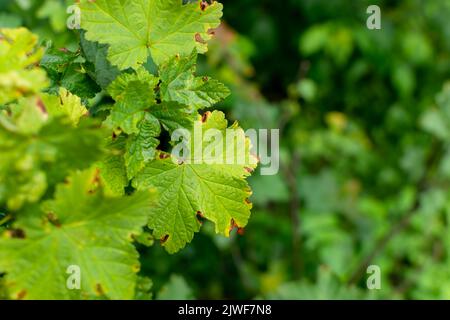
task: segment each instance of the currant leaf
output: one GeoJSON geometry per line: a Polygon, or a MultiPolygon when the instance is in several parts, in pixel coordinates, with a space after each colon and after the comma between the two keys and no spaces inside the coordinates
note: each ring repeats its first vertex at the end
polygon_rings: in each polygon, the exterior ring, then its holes
{"type": "Polygon", "coordinates": [[[43,49],[36,49],[38,38],[23,27],[18,29],[0,29],[0,105],[9,103],[21,97],[34,94],[47,87],[48,83],[45,72],[36,66],[43,54],[43,49]]]}
{"type": "Polygon", "coordinates": [[[145,110],[155,104],[155,94],[154,89],[160,80],[142,68],[135,73],[131,74],[126,73],[121,75],[108,87],[108,91],[116,102],[111,113],[111,120],[114,125],[121,128],[126,134],[138,134],[139,132],[138,124],[144,119],[145,114],[145,110]]]}
{"type": "MultiPolygon", "coordinates": [[[[250,173],[249,168],[253,168],[257,165],[251,161],[249,140],[245,140],[248,162],[233,164],[210,164],[202,163],[196,164],[191,161],[187,163],[168,154],[161,153],[155,160],[147,164],[133,181],[133,186],[139,189],[145,189],[153,186],[158,190],[160,197],[156,207],[151,211],[148,227],[153,230],[154,237],[161,239],[164,246],[169,253],[177,252],[193,239],[194,233],[199,231],[201,224],[197,217],[201,216],[215,223],[216,232],[229,237],[230,230],[236,226],[240,228],[245,227],[250,216],[251,203],[247,200],[251,196],[251,191],[245,179],[250,173]]],[[[196,122],[203,130],[214,129],[224,132],[227,128],[227,123],[222,112],[213,112],[203,124],[200,119],[196,122]]],[[[224,139],[220,142],[222,150],[240,147],[235,143],[226,143],[224,139]]],[[[243,134],[243,130],[233,125],[232,128],[243,134]]]]}
{"type": "Polygon", "coordinates": [[[154,159],[156,153],[156,149],[160,142],[157,138],[161,132],[161,128],[159,122],[155,117],[148,113],[146,113],[144,118],[138,126],[139,132],[128,137],[128,138],[125,156],[125,161],[128,177],[131,181],[136,175],[149,161],[154,159]]]}
{"type": "Polygon", "coordinates": [[[138,253],[132,244],[132,235],[139,234],[146,223],[148,212],[152,205],[152,193],[147,190],[127,197],[113,198],[105,196],[96,170],[88,170],[72,175],[67,183],[57,187],[55,198],[44,203],[40,208],[34,207],[24,213],[16,227],[21,229],[22,238],[14,238],[8,231],[0,241],[0,270],[7,272],[6,284],[12,297],[30,299],[77,299],[97,297],[105,297],[113,299],[130,299],[134,297],[137,278],[136,273],[139,269],[138,253]],[[68,278],[67,270],[71,266],[76,266],[81,273],[81,290],[71,290],[66,286],[68,278]]]}
{"type": "Polygon", "coordinates": [[[40,98],[23,98],[18,104],[11,106],[10,115],[0,113],[0,175],[0,203],[7,201],[8,208],[15,210],[21,208],[25,203],[38,201],[47,189],[47,185],[63,180],[69,171],[75,169],[85,169],[94,161],[99,160],[102,156],[102,149],[103,131],[98,126],[97,122],[91,119],[83,119],[77,127],[73,126],[73,118],[52,116],[47,113],[45,106],[40,98]]]}
{"type": "Polygon", "coordinates": [[[93,1],[81,0],[80,4],[81,12],[81,27],[86,30],[86,39],[109,45],[108,58],[112,64],[123,70],[131,67],[135,69],[145,63],[150,54],[156,64],[159,65],[176,54],[187,55],[195,49],[202,54],[207,51],[207,42],[211,37],[208,31],[219,26],[223,6],[217,1],[206,7],[201,6],[201,1],[185,4],[180,0],[99,0],[93,1]]]}
{"type": "Polygon", "coordinates": [[[208,108],[219,102],[229,96],[230,92],[223,84],[216,80],[206,77],[195,77],[197,54],[194,50],[189,56],[185,57],[175,56],[162,66],[160,70],[161,86],[161,97],[163,101],[171,101],[186,105],[192,106],[196,109],[208,108]]]}

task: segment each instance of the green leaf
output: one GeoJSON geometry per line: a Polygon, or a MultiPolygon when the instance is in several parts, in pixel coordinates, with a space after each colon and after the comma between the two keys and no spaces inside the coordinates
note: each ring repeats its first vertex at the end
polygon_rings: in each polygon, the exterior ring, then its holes
{"type": "Polygon", "coordinates": [[[134,300],[152,300],[153,294],[151,291],[153,284],[152,280],[146,277],[143,277],[139,276],[137,280],[136,287],[136,291],[135,295],[134,300]]]}
{"type": "Polygon", "coordinates": [[[100,171],[102,180],[105,185],[105,193],[111,195],[115,195],[117,196],[125,194],[125,188],[128,184],[127,174],[124,160],[122,155],[111,155],[103,160],[98,166],[100,171]]]}
{"type": "Polygon", "coordinates": [[[135,134],[139,133],[138,124],[144,119],[145,113],[145,105],[144,107],[137,104],[128,104],[122,101],[116,103],[110,115],[110,119],[113,125],[121,129],[128,134],[135,134]]]}
{"type": "Polygon", "coordinates": [[[124,157],[126,142],[126,138],[122,135],[120,136],[111,138],[108,142],[106,148],[108,151],[105,158],[97,164],[105,191],[105,194],[115,196],[123,196],[125,193],[125,187],[129,184],[129,180],[127,174],[124,157]]]}
{"type": "Polygon", "coordinates": [[[145,110],[152,106],[156,103],[154,89],[158,83],[159,80],[141,67],[136,73],[129,74],[127,73],[120,75],[108,88],[108,93],[112,96],[116,103],[111,113],[111,120],[113,125],[121,128],[126,134],[138,134],[139,132],[138,124],[144,119],[145,114],[145,110]]]}
{"type": "Polygon", "coordinates": [[[100,87],[90,77],[85,67],[85,59],[81,56],[79,52],[72,52],[66,49],[57,49],[50,45],[47,49],[42,59],[40,64],[47,72],[51,80],[51,84],[47,92],[58,94],[60,87],[66,88],[67,90],[83,99],[87,99],[92,98],[100,91],[100,87]]]}
{"type": "Polygon", "coordinates": [[[155,88],[160,80],[149,73],[144,68],[140,68],[134,73],[125,73],[121,75],[108,87],[108,92],[117,101],[112,110],[109,120],[113,126],[118,127],[130,136],[127,138],[126,151],[124,156],[128,179],[131,179],[143,168],[146,163],[155,157],[156,148],[159,144],[158,138],[161,132],[161,127],[159,121],[151,114],[147,111],[156,107],[156,101],[155,88]]]}
{"type": "Polygon", "coordinates": [[[197,109],[208,108],[226,98],[230,93],[226,86],[216,80],[206,77],[195,77],[197,54],[194,50],[189,56],[183,58],[177,55],[161,66],[160,72],[161,82],[161,97],[163,101],[172,101],[191,106],[197,109]]]}
{"type": "Polygon", "coordinates": [[[60,80],[60,86],[65,88],[74,94],[85,100],[87,99],[94,98],[97,93],[101,91],[101,88],[97,85],[95,81],[91,79],[83,65],[77,64],[71,64],[65,71],[60,80]]]}
{"type": "Polygon", "coordinates": [[[43,57],[40,62],[40,66],[44,68],[49,74],[56,73],[62,73],[66,70],[67,66],[74,62],[75,60],[79,58],[79,54],[75,52],[72,52],[66,49],[57,49],[52,46],[54,45],[50,43],[47,48],[43,57]]]}
{"type": "Polygon", "coordinates": [[[133,134],[128,137],[125,156],[125,161],[128,177],[130,180],[135,177],[138,172],[143,169],[146,163],[154,159],[156,153],[156,149],[160,142],[157,138],[161,132],[161,128],[159,122],[155,117],[148,113],[144,117],[144,118],[138,126],[139,133],[133,134]]]}
{"type": "Polygon", "coordinates": [[[95,169],[74,174],[66,184],[57,186],[55,198],[43,204],[41,210],[33,208],[23,214],[15,227],[22,229],[23,239],[11,237],[11,233],[6,232],[0,242],[0,270],[7,272],[6,279],[10,294],[15,298],[36,299],[74,299],[98,297],[107,297],[113,299],[130,299],[134,297],[137,278],[136,273],[139,269],[138,253],[132,244],[132,235],[140,233],[147,220],[148,212],[152,204],[152,196],[150,191],[143,191],[130,196],[118,198],[107,198],[103,193],[102,187],[98,184],[99,178],[95,169]],[[69,275],[66,270],[71,266],[77,266],[81,272],[81,290],[70,290],[66,285],[69,275]]]}
{"type": "MultiPolygon", "coordinates": [[[[155,209],[151,212],[148,227],[152,229],[155,237],[161,239],[164,246],[169,253],[174,253],[182,248],[193,239],[194,233],[199,231],[200,223],[197,216],[199,215],[215,223],[215,231],[229,237],[230,230],[236,226],[242,228],[247,224],[250,214],[251,205],[248,199],[252,193],[245,179],[256,164],[249,161],[242,163],[194,164],[194,161],[185,162],[166,154],[160,154],[157,159],[149,163],[133,181],[133,186],[140,190],[155,186],[161,196],[155,209]]],[[[227,123],[222,112],[213,112],[204,122],[198,121],[196,125],[201,126],[201,130],[216,129],[224,134],[227,127],[227,123]]],[[[241,147],[234,141],[227,141],[219,141],[221,150],[241,147]]],[[[244,140],[247,159],[251,158],[249,152],[250,146],[248,140],[244,140]]],[[[231,128],[243,135],[243,131],[234,124],[231,128]]],[[[218,154],[219,159],[224,154],[218,154]]]]}
{"type": "Polygon", "coordinates": [[[73,125],[76,126],[79,122],[81,117],[86,116],[88,111],[82,103],[80,98],[72,94],[64,88],[59,88],[59,96],[44,94],[40,97],[42,98],[46,111],[51,115],[57,117],[64,116],[68,117],[73,125]]]}
{"type": "Polygon", "coordinates": [[[125,101],[130,103],[135,102],[140,105],[148,105],[154,103],[155,95],[154,90],[159,81],[160,80],[143,68],[140,68],[132,73],[124,73],[115,79],[108,88],[108,92],[115,101],[125,101]]]}
{"type": "Polygon", "coordinates": [[[134,237],[134,239],[136,242],[137,243],[147,247],[150,247],[154,245],[155,240],[151,233],[147,231],[145,231],[139,235],[134,237]]]}
{"type": "Polygon", "coordinates": [[[86,30],[86,39],[109,45],[108,59],[121,70],[131,67],[136,69],[147,61],[149,54],[158,65],[176,54],[185,55],[189,54],[195,49],[202,54],[207,51],[206,41],[210,40],[211,36],[208,31],[219,26],[222,13],[222,5],[216,2],[206,7],[200,6],[200,1],[184,5],[181,0],[98,0],[94,1],[82,0],[80,6],[82,15],[81,27],[86,30]]]}
{"type": "Polygon", "coordinates": [[[20,98],[15,104],[11,104],[8,108],[9,113],[5,111],[3,114],[0,114],[0,118],[2,125],[12,131],[21,133],[22,134],[36,134],[44,126],[48,119],[48,115],[45,106],[42,101],[42,100],[37,97],[30,97],[26,98],[20,98]]]}
{"type": "Polygon", "coordinates": [[[93,72],[91,75],[96,81],[102,89],[106,89],[117,77],[121,73],[116,67],[111,65],[107,58],[108,46],[97,42],[88,41],[85,37],[83,32],[81,32],[81,47],[88,62],[93,65],[93,72]]]}
{"type": "Polygon", "coordinates": [[[174,102],[163,102],[150,110],[151,114],[155,116],[160,122],[165,129],[171,133],[177,129],[191,129],[198,116],[197,112],[194,112],[184,105],[174,102]]]}
{"type": "Polygon", "coordinates": [[[48,83],[45,72],[39,68],[35,66],[43,55],[43,50],[35,48],[38,38],[23,27],[18,29],[0,29],[0,105],[11,102],[21,97],[34,94],[47,87],[48,83]]]}
{"type": "Polygon", "coordinates": [[[9,208],[15,210],[21,208],[24,203],[38,201],[47,188],[48,184],[62,181],[70,170],[87,168],[92,163],[100,159],[102,155],[102,148],[103,132],[93,120],[85,119],[79,123],[78,127],[73,127],[73,121],[65,117],[61,118],[49,117],[42,102],[39,98],[29,98],[21,100],[18,104],[11,107],[11,115],[0,114],[0,175],[0,203],[2,204],[6,201],[9,208]]]}

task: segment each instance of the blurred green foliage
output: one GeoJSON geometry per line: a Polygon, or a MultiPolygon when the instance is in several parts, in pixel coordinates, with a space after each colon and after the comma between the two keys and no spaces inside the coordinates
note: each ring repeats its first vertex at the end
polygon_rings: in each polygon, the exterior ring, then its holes
{"type": "MultiPolygon", "coordinates": [[[[216,38],[199,68],[199,74],[207,72],[222,80],[232,89],[233,95],[222,104],[222,109],[240,120],[244,128],[281,128],[281,169],[277,176],[255,175],[252,179],[254,210],[244,236],[235,234],[228,240],[215,236],[211,225],[206,224],[201,234],[181,253],[170,256],[159,246],[139,246],[142,256],[142,275],[151,277],[157,298],[236,298],[313,299],[380,298],[450,299],[450,196],[450,84],[445,84],[450,77],[450,0],[399,0],[395,1],[301,0],[274,1],[268,0],[225,0],[224,4],[225,22],[216,32],[216,38]],[[382,273],[382,290],[371,291],[366,288],[366,267],[371,264],[379,265],[382,273]],[[366,8],[371,4],[379,4],[382,15],[382,30],[366,29],[366,8]]],[[[66,9],[70,1],[46,0],[1,0],[0,5],[0,27],[28,26],[44,40],[52,40],[55,48],[66,47],[76,52],[77,33],[65,29],[66,9]]],[[[145,282],[144,288],[150,289],[151,283],[145,282]]]]}

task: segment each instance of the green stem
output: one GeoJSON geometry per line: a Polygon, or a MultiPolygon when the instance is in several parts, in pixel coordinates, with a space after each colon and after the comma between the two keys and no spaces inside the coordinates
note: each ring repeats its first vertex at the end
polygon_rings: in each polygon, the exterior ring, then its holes
{"type": "Polygon", "coordinates": [[[0,226],[4,225],[5,224],[11,220],[12,220],[12,216],[11,215],[7,215],[2,219],[0,221],[0,226]]]}

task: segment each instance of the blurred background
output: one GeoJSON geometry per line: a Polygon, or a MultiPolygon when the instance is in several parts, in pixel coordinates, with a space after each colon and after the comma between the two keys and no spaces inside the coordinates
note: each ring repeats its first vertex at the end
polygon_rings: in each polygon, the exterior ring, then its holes
{"type": "MultiPolygon", "coordinates": [[[[427,299],[450,299],[450,83],[445,82],[450,79],[450,0],[284,0],[224,0],[224,20],[202,61],[199,73],[211,75],[226,83],[234,93],[219,107],[245,128],[281,129],[281,167],[278,175],[262,176],[256,171],[250,182],[254,190],[252,218],[243,235],[234,234],[228,239],[215,235],[212,225],[206,224],[190,245],[176,255],[169,255],[156,243],[150,247],[140,246],[142,267],[141,274],[152,278],[157,298],[197,298],[344,299],[348,298],[427,299]],[[382,30],[368,30],[366,9],[371,3],[381,6],[382,30]],[[381,271],[381,290],[368,290],[366,285],[368,265],[378,265],[381,271]]],[[[41,36],[41,41],[52,40],[56,47],[77,50],[78,34],[66,28],[67,8],[73,1],[55,0],[0,0],[0,27],[26,26],[41,36]]]]}

